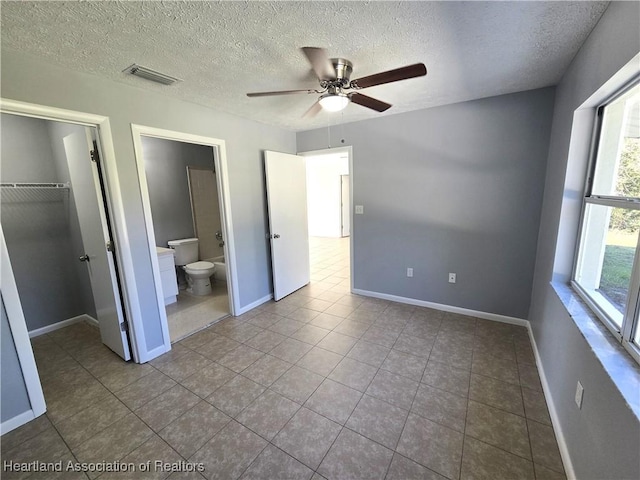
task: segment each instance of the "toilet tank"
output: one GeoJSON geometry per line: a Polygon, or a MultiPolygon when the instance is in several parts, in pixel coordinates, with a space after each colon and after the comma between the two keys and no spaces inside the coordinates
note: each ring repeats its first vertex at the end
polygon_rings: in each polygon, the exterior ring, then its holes
{"type": "Polygon", "coordinates": [[[190,238],[186,239],[168,240],[168,246],[175,251],[175,265],[181,266],[198,261],[198,238],[190,238]]]}

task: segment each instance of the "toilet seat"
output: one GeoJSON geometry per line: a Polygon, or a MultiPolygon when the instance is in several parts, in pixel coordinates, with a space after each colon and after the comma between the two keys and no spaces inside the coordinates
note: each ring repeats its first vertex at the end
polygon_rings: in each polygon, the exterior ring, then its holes
{"type": "Polygon", "coordinates": [[[199,261],[185,265],[185,268],[190,270],[199,271],[210,269],[216,267],[213,263],[205,261],[199,261]]]}

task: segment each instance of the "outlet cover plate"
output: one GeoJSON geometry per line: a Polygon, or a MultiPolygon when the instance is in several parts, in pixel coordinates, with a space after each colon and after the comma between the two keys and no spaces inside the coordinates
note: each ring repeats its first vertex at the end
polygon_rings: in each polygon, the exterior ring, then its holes
{"type": "Polygon", "coordinates": [[[457,276],[456,273],[449,273],[449,283],[456,283],[457,276]]]}

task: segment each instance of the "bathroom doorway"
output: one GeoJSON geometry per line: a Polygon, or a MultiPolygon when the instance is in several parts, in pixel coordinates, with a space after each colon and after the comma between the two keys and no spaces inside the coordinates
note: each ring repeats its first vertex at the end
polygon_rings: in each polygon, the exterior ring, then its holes
{"type": "Polygon", "coordinates": [[[173,343],[210,325],[233,313],[233,277],[228,266],[228,245],[223,178],[218,147],[210,141],[203,142],[182,134],[144,130],[148,127],[135,127],[143,130],[134,135],[137,159],[151,251],[156,257],[159,301],[164,307],[169,338],[173,343]],[[193,272],[197,261],[198,268],[203,268],[205,280],[198,280],[198,272],[193,272]],[[182,254],[190,251],[188,261],[182,254]]]}
{"type": "Polygon", "coordinates": [[[0,210],[3,238],[11,265],[29,337],[38,337],[72,324],[82,322],[97,327],[103,344],[125,360],[132,359],[126,311],[120,284],[119,264],[113,248],[115,243],[107,198],[104,167],[101,163],[98,133],[94,127],[6,113],[2,113],[1,169],[2,175],[0,210]]]}

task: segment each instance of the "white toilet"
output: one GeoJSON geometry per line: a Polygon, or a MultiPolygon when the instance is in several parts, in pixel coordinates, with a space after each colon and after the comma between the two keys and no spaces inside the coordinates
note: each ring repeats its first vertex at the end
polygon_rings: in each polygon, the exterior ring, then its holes
{"type": "Polygon", "coordinates": [[[172,240],[168,242],[169,247],[175,251],[175,265],[182,267],[186,274],[188,285],[187,292],[196,295],[207,295],[211,293],[211,277],[215,271],[215,264],[205,261],[198,261],[198,238],[189,238],[183,239],[172,240]]]}

